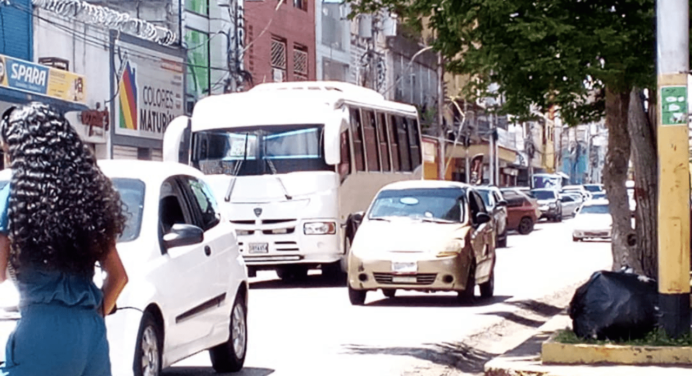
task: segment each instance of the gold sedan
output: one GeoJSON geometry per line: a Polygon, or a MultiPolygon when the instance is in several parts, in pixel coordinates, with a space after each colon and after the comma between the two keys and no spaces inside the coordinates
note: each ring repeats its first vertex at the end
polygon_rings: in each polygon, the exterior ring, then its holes
{"type": "Polygon", "coordinates": [[[448,181],[422,181],[396,182],[383,188],[377,195],[359,226],[350,251],[348,266],[348,290],[351,303],[355,305],[365,304],[367,292],[381,289],[387,297],[393,297],[398,289],[430,292],[435,291],[455,291],[463,303],[473,299],[476,284],[480,285],[481,297],[492,297],[494,292],[495,241],[491,219],[479,194],[472,186],[448,181]]]}

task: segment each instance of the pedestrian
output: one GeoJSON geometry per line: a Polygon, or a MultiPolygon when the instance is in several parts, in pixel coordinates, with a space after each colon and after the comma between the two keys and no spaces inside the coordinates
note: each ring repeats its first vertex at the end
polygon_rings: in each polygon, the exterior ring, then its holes
{"type": "Polygon", "coordinates": [[[0,367],[0,376],[109,376],[111,372],[104,317],[114,309],[116,300],[127,282],[127,275],[115,248],[116,240],[124,229],[125,221],[120,198],[109,180],[97,166],[95,157],[61,113],[49,106],[37,102],[6,111],[0,122],[0,140],[9,157],[12,170],[12,179],[0,195],[0,284],[9,276],[16,283],[20,296],[20,319],[6,346],[6,364],[0,367]],[[108,275],[100,291],[93,282],[96,262],[108,275]]]}

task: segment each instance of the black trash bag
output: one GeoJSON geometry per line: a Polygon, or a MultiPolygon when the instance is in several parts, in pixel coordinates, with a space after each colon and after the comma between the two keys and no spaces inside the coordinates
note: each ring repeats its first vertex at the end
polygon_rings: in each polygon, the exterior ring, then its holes
{"type": "Polygon", "coordinates": [[[658,300],[658,294],[657,283],[652,279],[636,274],[621,272],[600,271],[593,274],[588,282],[577,289],[569,305],[569,315],[572,320],[574,333],[578,336],[584,338],[603,340],[622,340],[639,339],[644,337],[655,328],[657,322],[658,300]]]}

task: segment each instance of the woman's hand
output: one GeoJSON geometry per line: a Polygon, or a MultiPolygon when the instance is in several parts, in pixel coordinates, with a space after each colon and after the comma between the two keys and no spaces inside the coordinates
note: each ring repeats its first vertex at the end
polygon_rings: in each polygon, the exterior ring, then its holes
{"type": "Polygon", "coordinates": [[[10,249],[10,245],[9,238],[4,234],[0,233],[0,283],[4,282],[7,278],[7,271],[10,249]]]}
{"type": "Polygon", "coordinates": [[[100,263],[102,268],[107,274],[106,278],[103,285],[103,295],[102,311],[104,316],[105,316],[112,312],[116,305],[116,302],[118,297],[124,288],[128,281],[128,277],[116,249],[115,241],[114,241],[105,257],[100,263]]]}

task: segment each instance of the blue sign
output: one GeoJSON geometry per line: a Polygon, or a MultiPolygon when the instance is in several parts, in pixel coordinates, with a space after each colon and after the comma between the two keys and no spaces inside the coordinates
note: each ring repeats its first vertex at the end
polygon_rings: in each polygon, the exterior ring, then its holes
{"type": "Polygon", "coordinates": [[[6,64],[7,83],[10,88],[46,95],[47,91],[49,78],[49,68],[41,65],[6,57],[6,64]]]}

